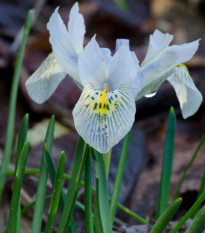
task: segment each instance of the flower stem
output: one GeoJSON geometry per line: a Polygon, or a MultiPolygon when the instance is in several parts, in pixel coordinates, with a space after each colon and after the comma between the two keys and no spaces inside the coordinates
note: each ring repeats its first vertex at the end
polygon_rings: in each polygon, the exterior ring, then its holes
{"type": "Polygon", "coordinates": [[[86,231],[90,233],[94,233],[93,229],[93,222],[92,205],[92,198],[91,181],[91,152],[90,150],[85,161],[85,213],[86,227],[86,231]]]}
{"type": "Polygon", "coordinates": [[[108,179],[109,171],[111,156],[111,150],[109,151],[103,155],[103,159],[106,173],[107,180],[108,179]]]}
{"type": "Polygon", "coordinates": [[[131,131],[125,136],[125,138],[123,144],[118,167],[115,181],[114,185],[113,190],[110,207],[110,210],[111,220],[113,224],[116,208],[118,199],[121,185],[123,177],[125,167],[128,151],[130,139],[131,131]]]}

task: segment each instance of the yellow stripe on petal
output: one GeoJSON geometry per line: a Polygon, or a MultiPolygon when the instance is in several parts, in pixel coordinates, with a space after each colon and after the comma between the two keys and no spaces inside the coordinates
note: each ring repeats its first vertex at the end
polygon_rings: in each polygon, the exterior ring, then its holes
{"type": "Polygon", "coordinates": [[[80,98],[73,111],[74,122],[76,129],[78,132],[88,144],[97,150],[102,153],[106,153],[124,137],[131,128],[133,124],[134,120],[135,112],[135,102],[133,97],[128,88],[124,88],[113,91],[107,91],[106,87],[105,90],[101,91],[95,89],[91,84],[87,84],[84,88],[80,98]]]}
{"type": "Polygon", "coordinates": [[[106,96],[106,90],[104,89],[102,93],[101,102],[100,100],[99,106],[101,117],[103,117],[105,110],[105,106],[107,101],[106,96]]]}
{"type": "Polygon", "coordinates": [[[183,64],[180,64],[174,67],[181,67],[179,66],[184,67],[189,73],[187,66],[183,64]]]}

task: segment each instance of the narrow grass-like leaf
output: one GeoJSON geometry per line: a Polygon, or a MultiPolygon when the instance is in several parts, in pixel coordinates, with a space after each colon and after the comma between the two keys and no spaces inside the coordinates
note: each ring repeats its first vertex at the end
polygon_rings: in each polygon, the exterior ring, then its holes
{"type": "Polygon", "coordinates": [[[19,134],[18,136],[17,151],[16,161],[15,168],[17,168],[17,166],[21,152],[27,138],[28,124],[29,120],[29,116],[30,115],[26,114],[23,119],[21,124],[19,134]]]}
{"type": "Polygon", "coordinates": [[[204,222],[205,218],[205,206],[201,208],[198,212],[193,220],[193,221],[186,231],[184,232],[187,233],[195,233],[203,222],[204,222]]]}
{"type": "MultiPolygon", "coordinates": [[[[20,156],[22,149],[25,143],[27,138],[28,124],[29,117],[28,114],[26,114],[23,119],[21,124],[19,133],[18,137],[17,148],[16,160],[15,165],[15,173],[17,168],[20,156]]],[[[19,203],[17,215],[16,226],[16,233],[21,233],[21,199],[19,196],[19,203]]]]}
{"type": "Polygon", "coordinates": [[[64,171],[65,161],[65,154],[66,153],[62,152],[58,163],[57,172],[55,177],[55,181],[54,183],[52,196],[50,205],[49,209],[47,222],[45,228],[45,233],[53,232],[58,206],[60,195],[60,193],[62,189],[62,183],[64,171]]]}
{"type": "MultiPolygon", "coordinates": [[[[34,213],[32,227],[32,233],[37,233],[41,232],[41,230],[42,220],[44,207],[46,190],[47,186],[47,181],[48,171],[45,154],[46,154],[45,149],[43,149],[43,153],[42,155],[40,171],[38,184],[37,191],[36,200],[36,204],[34,209],[34,213]]],[[[53,145],[54,132],[55,120],[54,116],[52,116],[49,123],[46,135],[45,142],[45,143],[47,146],[49,153],[51,153],[52,143],[53,145]]]]}
{"type": "Polygon", "coordinates": [[[204,201],[205,199],[205,191],[197,200],[192,206],[186,213],[173,229],[170,233],[177,233],[179,230],[190,217],[194,215],[192,214],[195,214],[196,211],[204,201]]]}
{"type": "MultiPolygon", "coordinates": [[[[117,203],[117,208],[118,208],[133,218],[137,221],[142,224],[148,224],[149,222],[146,218],[146,220],[142,218],[138,215],[126,207],[119,203],[117,203]]],[[[40,171],[39,169],[34,169],[30,168],[32,169],[26,169],[24,173],[24,175],[37,175],[41,172],[40,171]]],[[[71,176],[67,174],[64,174],[63,177],[64,179],[69,180],[71,179],[71,176]]],[[[9,176],[13,176],[14,174],[14,170],[10,170],[12,171],[8,171],[7,174],[9,176]]],[[[91,187],[92,192],[96,192],[96,189],[93,187],[91,187]]],[[[84,187],[85,185],[83,181],[82,182],[81,180],[80,185],[84,187]]],[[[109,201],[111,201],[111,198],[109,198],[109,201]]]]}
{"type": "Polygon", "coordinates": [[[111,201],[110,208],[111,223],[113,223],[116,209],[118,199],[121,185],[123,177],[124,171],[125,168],[128,151],[130,140],[131,131],[125,136],[121,152],[120,159],[118,167],[114,184],[111,201]]]}
{"type": "MultiPolygon", "coordinates": [[[[15,167],[15,173],[18,165],[18,164],[22,149],[26,141],[27,137],[28,126],[29,116],[30,115],[26,114],[23,119],[21,124],[19,133],[18,137],[17,150],[16,160],[15,167]]],[[[17,216],[16,231],[16,233],[21,233],[21,200],[19,197],[19,204],[17,216]]]]}
{"type": "Polygon", "coordinates": [[[182,199],[183,198],[178,198],[178,199],[174,201],[171,205],[167,207],[163,213],[162,213],[157,221],[151,230],[150,233],[162,233],[165,228],[170,221],[173,217],[177,211],[180,205],[181,205],[182,199]]]}
{"type": "Polygon", "coordinates": [[[90,233],[93,233],[93,222],[92,205],[92,198],[91,181],[91,152],[89,149],[89,152],[85,161],[85,213],[86,227],[86,231],[90,233]]]}
{"type": "Polygon", "coordinates": [[[112,227],[110,215],[109,200],[108,191],[108,187],[106,174],[105,170],[104,163],[102,156],[103,155],[95,150],[93,150],[94,153],[95,163],[96,179],[97,177],[96,187],[97,193],[96,191],[97,199],[97,203],[99,218],[101,222],[102,230],[103,233],[112,233],[112,227]]]}
{"type": "Polygon", "coordinates": [[[8,166],[10,162],[11,156],[12,146],[13,142],[14,130],[15,119],[16,105],[17,96],[19,79],[20,75],[20,72],[22,64],[25,47],[30,29],[33,14],[33,10],[29,10],[26,21],[25,25],[23,38],[20,47],[17,57],[14,73],[12,83],[10,95],[9,109],[8,114],[8,120],[7,124],[6,137],[4,150],[2,162],[0,172],[0,181],[1,179],[0,186],[0,201],[2,196],[6,180],[6,175],[8,170],[8,166]]]}
{"type": "MultiPolygon", "coordinates": [[[[52,184],[53,187],[54,185],[56,174],[56,170],[54,162],[49,152],[48,151],[47,147],[45,145],[45,150],[47,165],[51,180],[52,184]]],[[[66,197],[64,192],[63,189],[64,188],[61,188],[59,204],[59,210],[62,215],[64,207],[66,197]]],[[[76,232],[77,230],[76,226],[75,225],[74,219],[72,217],[70,227],[71,228],[70,231],[72,232],[76,232]]]]}
{"type": "Polygon", "coordinates": [[[87,146],[83,139],[80,137],[78,141],[73,164],[73,168],[71,177],[69,185],[63,212],[61,218],[58,229],[57,233],[63,233],[68,227],[69,226],[73,211],[76,200],[79,187],[81,182],[84,165],[87,153],[87,146]]]}
{"type": "Polygon", "coordinates": [[[174,199],[176,199],[179,195],[181,187],[185,179],[187,173],[189,169],[193,163],[196,158],[199,151],[203,144],[204,144],[205,140],[205,135],[200,141],[191,159],[185,168],[183,174],[177,187],[175,192],[174,199]]]}
{"type": "Polygon", "coordinates": [[[167,207],[168,203],[170,187],[170,184],[172,169],[173,154],[174,148],[175,125],[175,121],[176,121],[175,117],[175,113],[173,107],[171,107],[168,120],[166,136],[164,152],[162,169],[161,174],[159,191],[157,204],[156,217],[157,219],[167,207]]]}
{"type": "Polygon", "coordinates": [[[24,145],[20,156],[18,165],[16,171],[14,182],[13,190],[10,207],[9,219],[8,224],[7,233],[12,233],[16,232],[16,222],[19,204],[20,193],[23,179],[25,167],[26,165],[29,147],[29,143],[27,140],[24,145]]]}
{"type": "Polygon", "coordinates": [[[204,172],[203,176],[201,180],[201,184],[197,195],[197,199],[200,195],[201,197],[201,195],[204,191],[205,187],[205,169],[204,172]]]}
{"type": "MultiPolygon", "coordinates": [[[[53,187],[54,185],[56,174],[56,170],[54,162],[49,152],[48,151],[46,144],[45,146],[45,152],[46,158],[48,169],[52,184],[53,187]]],[[[63,190],[63,188],[61,188],[60,198],[59,203],[59,210],[62,215],[63,210],[66,197],[65,194],[63,190]]]]}

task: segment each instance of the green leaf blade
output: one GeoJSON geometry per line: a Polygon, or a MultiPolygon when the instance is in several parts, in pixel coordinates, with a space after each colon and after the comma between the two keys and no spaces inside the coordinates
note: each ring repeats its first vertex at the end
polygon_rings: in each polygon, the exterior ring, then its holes
{"type": "Polygon", "coordinates": [[[14,233],[16,230],[16,221],[18,214],[19,203],[20,195],[21,188],[24,174],[25,167],[26,165],[29,147],[29,143],[30,142],[26,141],[23,147],[20,157],[18,165],[16,171],[14,182],[13,191],[10,207],[9,220],[8,224],[7,233],[14,233]]]}
{"type": "Polygon", "coordinates": [[[117,171],[114,185],[113,190],[110,207],[110,214],[112,223],[113,223],[116,209],[118,199],[121,185],[122,181],[127,158],[129,145],[130,141],[131,131],[125,136],[124,140],[120,157],[120,159],[117,171]]]}
{"type": "Polygon", "coordinates": [[[165,228],[170,221],[173,217],[177,211],[180,206],[182,202],[182,198],[179,198],[173,202],[170,206],[165,209],[163,213],[162,213],[157,221],[151,230],[150,233],[162,233],[165,228]]]}
{"type": "Polygon", "coordinates": [[[57,232],[60,233],[65,232],[68,228],[71,220],[74,207],[77,197],[78,190],[81,183],[81,180],[84,166],[85,160],[87,153],[87,146],[83,139],[80,137],[77,145],[73,164],[73,168],[69,186],[64,207],[64,211],[63,211],[57,232]]]}
{"type": "Polygon", "coordinates": [[[94,150],[93,149],[94,153],[95,160],[96,180],[96,193],[97,197],[96,200],[98,209],[97,212],[99,215],[98,219],[101,221],[102,231],[104,233],[112,233],[112,227],[110,215],[109,201],[108,190],[107,180],[105,168],[103,159],[102,154],[94,150]]]}
{"type": "Polygon", "coordinates": [[[85,162],[85,213],[86,227],[86,231],[90,233],[94,233],[93,229],[93,222],[92,205],[92,198],[91,181],[91,151],[89,151],[88,155],[85,162]]]}
{"type": "Polygon", "coordinates": [[[198,212],[193,220],[191,224],[188,228],[185,233],[196,233],[200,226],[200,225],[204,223],[205,215],[205,206],[203,206],[198,212]]]}
{"type": "MultiPolygon", "coordinates": [[[[44,146],[43,153],[41,163],[39,178],[36,197],[36,204],[34,209],[34,213],[32,227],[32,233],[37,233],[41,232],[42,219],[43,215],[45,199],[47,184],[48,170],[45,156],[46,156],[45,148],[44,146]]],[[[45,141],[46,146],[47,144],[47,148],[49,152],[50,154],[53,142],[54,134],[55,120],[54,116],[52,116],[49,123],[47,131],[45,141]]]]}
{"type": "Polygon", "coordinates": [[[172,107],[170,110],[167,127],[166,137],[165,142],[165,146],[163,160],[160,183],[158,199],[157,204],[156,218],[158,218],[167,207],[168,203],[170,187],[170,183],[172,170],[172,166],[173,156],[174,146],[175,128],[176,122],[174,109],[172,107]]]}
{"type": "Polygon", "coordinates": [[[178,231],[190,217],[194,215],[196,211],[204,201],[205,199],[205,191],[204,193],[200,195],[200,196],[197,200],[181,219],[170,233],[177,233],[178,231]]]}
{"type": "Polygon", "coordinates": [[[53,192],[52,196],[49,210],[48,215],[48,217],[45,229],[45,233],[53,232],[55,222],[58,206],[60,195],[62,188],[62,183],[64,171],[65,163],[65,154],[66,153],[62,152],[58,163],[57,171],[53,188],[53,192]]]}

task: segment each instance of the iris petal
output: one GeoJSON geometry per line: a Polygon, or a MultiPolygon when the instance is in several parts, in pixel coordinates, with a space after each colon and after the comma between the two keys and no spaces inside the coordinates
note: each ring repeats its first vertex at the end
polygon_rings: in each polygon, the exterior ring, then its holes
{"type": "Polygon", "coordinates": [[[127,88],[122,88],[114,91],[108,92],[100,91],[94,88],[91,84],[87,84],[84,88],[80,98],[73,111],[73,114],[75,126],[79,134],[84,138],[85,142],[97,150],[102,153],[106,153],[124,137],[131,128],[134,122],[135,110],[135,102],[133,96],[127,88]]]}
{"type": "Polygon", "coordinates": [[[197,88],[196,87],[191,77],[190,76],[188,71],[186,67],[182,65],[180,65],[175,68],[175,74],[169,77],[168,80],[173,87],[175,91],[180,104],[180,107],[182,111],[183,118],[187,119],[186,118],[193,115],[198,109],[201,104],[202,100],[203,99],[201,94],[197,88]]]}
{"type": "Polygon", "coordinates": [[[121,46],[119,49],[114,55],[110,61],[108,65],[109,75],[109,83],[114,90],[119,88],[122,86],[126,87],[131,89],[136,78],[137,72],[137,66],[132,54],[130,51],[128,46],[124,43],[123,42],[121,46]]]}
{"type": "Polygon", "coordinates": [[[83,86],[88,83],[91,82],[93,83],[95,87],[100,89],[104,83],[108,82],[108,70],[106,61],[98,44],[96,41],[95,36],[94,36],[85,48],[82,54],[80,54],[78,64],[79,73],[81,81],[83,85],[83,86]]]}
{"type": "Polygon", "coordinates": [[[74,47],[70,36],[65,25],[60,16],[58,12],[58,8],[56,8],[56,9],[50,18],[48,23],[47,26],[48,31],[49,29],[50,36],[49,40],[52,46],[52,49],[58,63],[63,70],[72,77],[73,80],[78,82],[79,83],[81,82],[80,81],[78,73],[78,56],[77,52],[74,47]]]}
{"type": "Polygon", "coordinates": [[[50,54],[46,59],[40,66],[30,77],[25,83],[27,91],[29,95],[36,103],[41,104],[50,98],[50,97],[56,89],[60,82],[65,78],[66,74],[60,67],[57,62],[54,55],[50,54]]]}
{"type": "Polygon", "coordinates": [[[151,61],[152,61],[161,53],[167,48],[173,39],[173,35],[171,35],[167,33],[165,34],[159,31],[160,30],[155,30],[153,34],[154,35],[150,35],[150,38],[148,50],[146,54],[146,56],[142,63],[142,67],[151,61]]]}
{"type": "Polygon", "coordinates": [[[69,33],[72,43],[73,46],[78,54],[82,52],[83,52],[83,46],[84,36],[86,31],[85,28],[84,19],[82,15],[82,14],[79,13],[79,7],[78,3],[75,3],[71,9],[69,17],[68,26],[69,33]]]}

